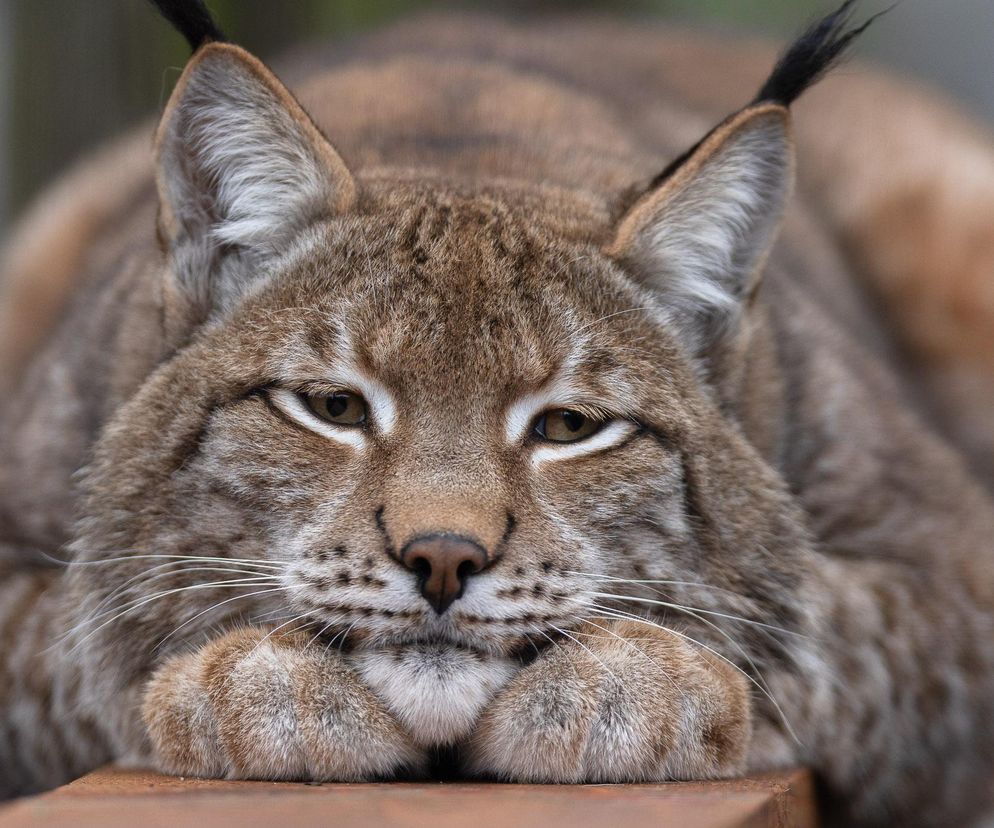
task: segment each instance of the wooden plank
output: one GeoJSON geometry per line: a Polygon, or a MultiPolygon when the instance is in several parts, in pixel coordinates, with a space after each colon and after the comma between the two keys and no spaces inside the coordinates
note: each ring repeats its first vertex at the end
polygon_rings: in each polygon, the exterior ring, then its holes
{"type": "Polygon", "coordinates": [[[814,828],[817,823],[810,774],[798,771],[713,783],[675,783],[651,785],[596,785],[572,786],[465,783],[307,784],[184,779],[107,767],[48,794],[13,803],[0,810],[0,828],[37,828],[41,826],[173,828],[184,824],[217,828],[256,828],[262,826],[361,828],[586,828],[593,826],[624,826],[628,828],[814,828]]]}

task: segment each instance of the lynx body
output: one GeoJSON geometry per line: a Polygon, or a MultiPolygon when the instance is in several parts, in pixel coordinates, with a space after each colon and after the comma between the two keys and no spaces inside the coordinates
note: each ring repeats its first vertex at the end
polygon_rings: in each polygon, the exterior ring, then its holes
{"type": "Polygon", "coordinates": [[[868,72],[828,79],[788,113],[783,101],[751,99],[776,58],[771,47],[594,21],[514,27],[488,20],[425,20],[369,37],[355,51],[314,50],[280,72],[297,98],[251,55],[224,43],[202,45],[181,78],[150,149],[147,130],[107,150],[45,195],[9,243],[2,273],[0,464],[0,769],[6,794],[52,785],[110,758],[201,776],[363,780],[427,774],[440,748],[467,774],[523,781],[579,782],[711,778],[802,763],[815,768],[842,823],[950,824],[982,808],[994,767],[994,503],[994,408],[994,306],[994,144],[945,106],[868,72]]]}

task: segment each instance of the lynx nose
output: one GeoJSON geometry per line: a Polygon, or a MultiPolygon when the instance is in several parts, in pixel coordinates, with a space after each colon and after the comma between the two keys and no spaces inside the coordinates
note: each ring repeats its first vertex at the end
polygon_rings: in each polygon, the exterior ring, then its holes
{"type": "Polygon", "coordinates": [[[487,554],[479,544],[467,538],[448,534],[433,534],[419,537],[406,544],[400,555],[400,560],[406,567],[419,575],[421,593],[439,615],[443,614],[451,604],[461,596],[466,578],[482,570],[487,562],[487,554]]]}

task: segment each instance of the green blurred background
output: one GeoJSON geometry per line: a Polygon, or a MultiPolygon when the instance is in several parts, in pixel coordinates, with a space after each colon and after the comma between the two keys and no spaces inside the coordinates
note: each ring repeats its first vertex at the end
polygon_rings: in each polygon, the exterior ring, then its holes
{"type": "MultiPolygon", "coordinates": [[[[160,109],[188,53],[184,42],[155,14],[146,0],[0,0],[0,234],[41,186],[92,145],[160,109]]],[[[987,119],[994,121],[994,0],[906,0],[874,28],[860,45],[860,54],[942,85],[987,119]]],[[[208,0],[229,36],[265,58],[299,41],[358,32],[420,10],[437,9],[444,4],[427,0],[208,0]]],[[[785,36],[799,28],[814,15],[831,9],[838,0],[507,0],[462,0],[445,6],[501,12],[515,17],[536,12],[578,13],[588,11],[645,19],[680,19],[708,26],[785,36]]],[[[863,0],[866,13],[884,8],[886,0],[863,0]]]]}

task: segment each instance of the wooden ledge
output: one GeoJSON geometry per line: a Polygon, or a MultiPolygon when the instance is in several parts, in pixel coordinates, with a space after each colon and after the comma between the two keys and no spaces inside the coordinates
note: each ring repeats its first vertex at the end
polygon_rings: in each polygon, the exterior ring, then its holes
{"type": "Polygon", "coordinates": [[[0,807],[0,828],[45,826],[170,828],[185,825],[231,828],[332,826],[339,828],[588,828],[594,826],[624,826],[628,828],[812,828],[817,825],[811,776],[805,771],[794,771],[726,782],[572,786],[453,783],[405,784],[305,784],[184,779],[143,772],[104,768],[50,793],[0,807]]]}

